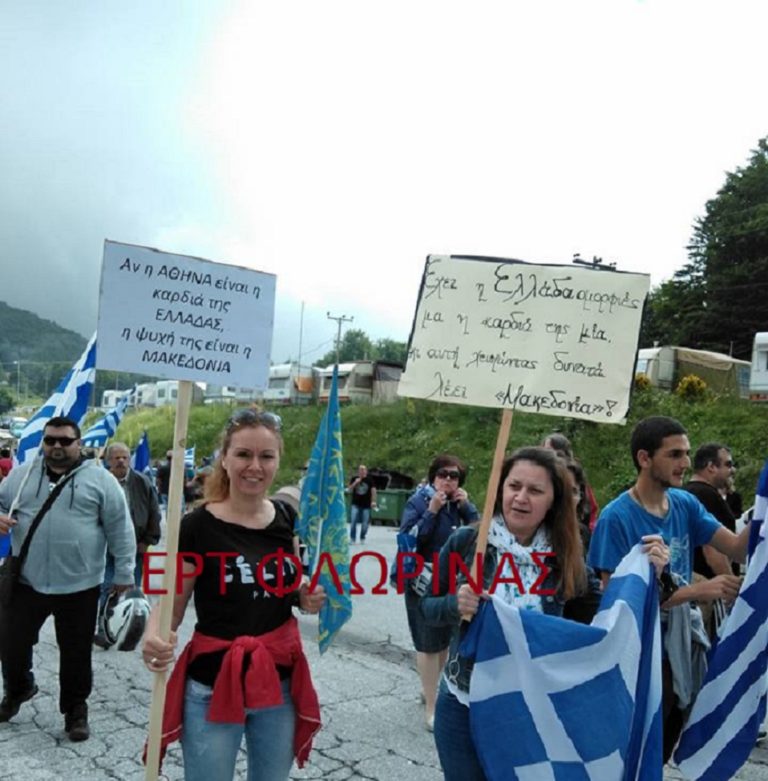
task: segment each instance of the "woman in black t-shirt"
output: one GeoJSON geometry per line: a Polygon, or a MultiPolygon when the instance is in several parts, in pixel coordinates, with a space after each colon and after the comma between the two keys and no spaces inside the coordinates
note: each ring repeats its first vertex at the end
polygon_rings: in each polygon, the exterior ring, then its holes
{"type": "Polygon", "coordinates": [[[181,592],[174,600],[171,642],[165,642],[158,636],[158,612],[153,612],[144,641],[143,657],[152,672],[163,671],[172,663],[176,638],[174,633],[182,620],[190,595],[194,594],[197,622],[192,640],[181,655],[168,682],[162,747],[181,737],[186,781],[228,781],[234,777],[237,754],[245,735],[248,758],[248,781],[277,781],[288,778],[294,756],[301,767],[309,753],[313,734],[319,729],[319,708],[292,609],[295,604],[306,612],[317,613],[326,598],[320,586],[311,594],[301,577],[297,538],[293,535],[294,513],[287,505],[267,498],[282,452],[279,417],[248,408],[232,416],[225,430],[219,458],[205,484],[205,504],[182,519],[179,540],[183,573],[181,592]]]}

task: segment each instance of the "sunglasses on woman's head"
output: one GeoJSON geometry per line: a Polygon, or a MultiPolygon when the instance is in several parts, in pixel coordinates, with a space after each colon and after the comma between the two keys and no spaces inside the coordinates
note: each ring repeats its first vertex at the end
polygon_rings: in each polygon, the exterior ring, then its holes
{"type": "Polygon", "coordinates": [[[459,480],[461,476],[461,471],[442,468],[436,471],[436,475],[437,477],[445,479],[459,480]]]}
{"type": "Polygon", "coordinates": [[[280,416],[274,413],[266,411],[260,411],[247,408],[235,412],[229,419],[227,429],[243,425],[262,425],[280,432],[282,425],[282,420],[280,416]]]}

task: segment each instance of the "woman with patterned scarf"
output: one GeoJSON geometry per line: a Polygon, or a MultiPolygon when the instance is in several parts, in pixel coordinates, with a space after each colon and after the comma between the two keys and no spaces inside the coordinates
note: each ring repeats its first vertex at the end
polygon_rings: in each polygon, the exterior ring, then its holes
{"type": "MultiPolygon", "coordinates": [[[[585,565],[579,528],[574,509],[572,479],[565,463],[554,451],[539,447],[517,449],[505,462],[502,469],[483,567],[483,583],[486,590],[494,580],[499,583],[495,593],[522,610],[534,610],[589,623],[598,607],[601,593],[598,581],[585,565]]],[[[478,594],[465,582],[455,580],[451,594],[450,554],[458,554],[471,569],[474,563],[477,525],[456,529],[441,550],[439,569],[439,596],[426,596],[421,603],[421,612],[431,626],[453,626],[453,634],[437,700],[434,731],[438,754],[447,781],[484,781],[485,777],[472,740],[469,723],[469,686],[472,666],[459,653],[462,616],[473,616],[486,593],[478,594]]]]}

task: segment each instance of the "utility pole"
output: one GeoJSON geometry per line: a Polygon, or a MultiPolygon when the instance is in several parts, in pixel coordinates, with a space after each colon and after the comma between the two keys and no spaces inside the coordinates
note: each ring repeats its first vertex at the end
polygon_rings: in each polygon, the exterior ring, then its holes
{"type": "Polygon", "coordinates": [[[298,376],[301,377],[302,344],[303,340],[303,328],[304,314],[305,302],[303,301],[301,302],[300,325],[299,337],[298,352],[298,376]]]}
{"type": "Polygon", "coordinates": [[[352,322],[355,317],[346,317],[345,315],[339,316],[333,316],[327,311],[327,318],[336,321],[338,327],[336,341],[336,364],[339,365],[339,356],[342,326],[344,322],[352,322]]]}

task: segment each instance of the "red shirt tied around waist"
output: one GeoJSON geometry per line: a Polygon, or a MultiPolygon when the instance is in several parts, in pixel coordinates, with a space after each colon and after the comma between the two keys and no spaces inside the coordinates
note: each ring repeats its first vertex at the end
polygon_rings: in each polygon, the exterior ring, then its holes
{"type": "Polygon", "coordinates": [[[311,678],[309,666],[303,650],[297,620],[293,618],[275,630],[259,637],[244,636],[230,641],[208,636],[195,632],[176,663],[167,685],[161,743],[161,758],[165,753],[167,746],[181,738],[183,723],[184,693],[188,666],[198,655],[225,650],[219,674],[214,685],[208,719],[213,722],[244,723],[246,708],[272,707],[281,703],[282,699],[278,666],[291,669],[291,695],[296,711],[296,729],[294,737],[294,755],[299,768],[303,767],[310,753],[314,736],[321,727],[319,703],[311,678]],[[242,676],[244,658],[250,653],[250,660],[242,676]]]}
{"type": "Polygon", "coordinates": [[[204,504],[183,517],[179,531],[179,550],[183,560],[180,593],[174,595],[172,631],[168,642],[159,635],[159,610],[152,612],[143,644],[143,658],[150,672],[163,672],[173,664],[176,634],[189,600],[193,595],[197,620],[194,635],[179,658],[168,681],[161,736],[151,735],[152,755],[159,736],[162,757],[169,743],[180,739],[186,781],[208,781],[212,778],[234,778],[238,754],[245,743],[249,776],[278,781],[288,778],[294,761],[301,767],[309,757],[313,737],[320,728],[320,710],[293,610],[296,605],[309,614],[319,612],[326,597],[321,586],[310,592],[297,564],[298,540],[294,534],[295,513],[287,504],[268,498],[283,448],[278,416],[250,408],[237,411],[230,419],[222,437],[221,451],[205,484],[204,504]]]}

